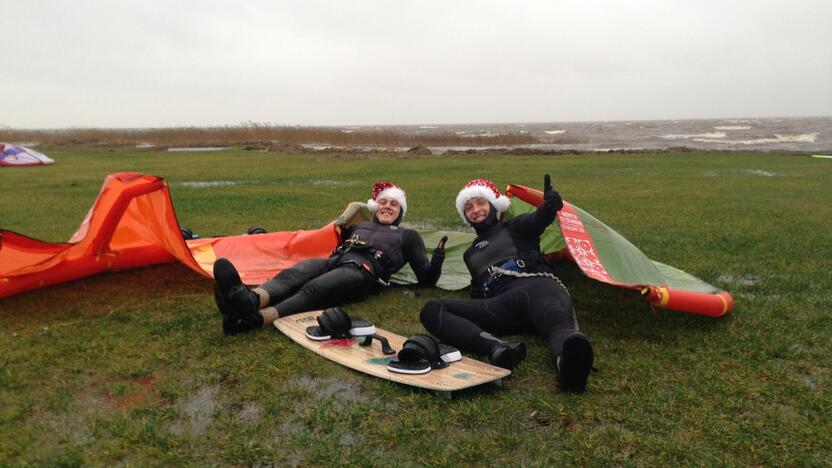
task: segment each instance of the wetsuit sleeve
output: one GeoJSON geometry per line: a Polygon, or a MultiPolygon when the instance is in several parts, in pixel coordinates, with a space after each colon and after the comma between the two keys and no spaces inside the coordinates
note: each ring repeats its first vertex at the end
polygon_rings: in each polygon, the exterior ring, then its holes
{"type": "Polygon", "coordinates": [[[531,235],[537,237],[543,234],[546,228],[553,223],[556,217],[557,210],[544,203],[539,205],[534,213],[520,215],[509,221],[510,229],[518,233],[525,235],[531,235]]]}
{"type": "Polygon", "coordinates": [[[402,245],[404,258],[408,263],[416,275],[419,284],[425,286],[434,286],[441,274],[441,270],[445,255],[444,249],[435,249],[430,261],[428,261],[423,240],[419,234],[414,230],[408,229],[403,234],[402,245]]]}

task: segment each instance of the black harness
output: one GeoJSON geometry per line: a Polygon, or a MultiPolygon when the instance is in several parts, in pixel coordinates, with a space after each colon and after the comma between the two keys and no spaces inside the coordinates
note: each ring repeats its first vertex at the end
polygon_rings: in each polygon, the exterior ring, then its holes
{"type": "Polygon", "coordinates": [[[481,235],[477,237],[471,247],[467,249],[464,255],[464,260],[472,277],[472,296],[477,297],[491,297],[508,284],[511,280],[519,277],[538,276],[550,276],[554,278],[552,266],[543,256],[539,249],[534,249],[531,245],[525,245],[514,238],[506,223],[500,223],[494,225],[481,235]]]}
{"type": "Polygon", "coordinates": [[[394,225],[386,225],[371,221],[361,223],[352,227],[349,238],[342,242],[333,254],[339,256],[339,263],[354,263],[374,275],[381,281],[386,284],[393,272],[397,271],[406,263],[403,254],[402,241],[404,229],[394,225]]]}

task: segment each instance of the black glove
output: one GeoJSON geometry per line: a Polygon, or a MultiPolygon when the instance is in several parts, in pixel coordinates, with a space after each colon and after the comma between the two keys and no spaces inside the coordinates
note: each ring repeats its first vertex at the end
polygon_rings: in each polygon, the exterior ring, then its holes
{"type": "Polygon", "coordinates": [[[440,240],[435,250],[433,251],[442,251],[444,254],[445,245],[448,239],[448,237],[447,236],[443,236],[440,240]]]}
{"type": "Polygon", "coordinates": [[[544,204],[546,208],[552,211],[558,211],[563,208],[563,201],[559,193],[552,188],[550,175],[547,173],[544,177],[544,190],[543,192],[544,204]]]}

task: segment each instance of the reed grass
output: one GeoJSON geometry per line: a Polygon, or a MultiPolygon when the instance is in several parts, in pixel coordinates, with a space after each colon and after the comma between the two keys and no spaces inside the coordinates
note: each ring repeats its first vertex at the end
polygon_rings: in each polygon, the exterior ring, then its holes
{"type": "Polygon", "coordinates": [[[0,128],[0,141],[17,142],[37,142],[42,145],[66,147],[70,146],[94,146],[115,147],[133,146],[146,143],[161,147],[188,146],[234,146],[250,144],[277,145],[323,144],[354,147],[361,146],[390,148],[424,146],[482,146],[534,144],[540,140],[528,134],[515,133],[489,134],[421,133],[408,132],[398,128],[362,129],[327,127],[286,126],[252,122],[239,125],[207,127],[182,127],[135,129],[75,128],[48,130],[0,128]]]}

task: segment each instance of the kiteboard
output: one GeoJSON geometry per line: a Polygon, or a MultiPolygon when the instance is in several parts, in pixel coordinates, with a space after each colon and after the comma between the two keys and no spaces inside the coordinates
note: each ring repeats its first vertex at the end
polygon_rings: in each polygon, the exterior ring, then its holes
{"type": "MultiPolygon", "coordinates": [[[[323,311],[312,311],[281,318],[274,321],[274,326],[295,342],[323,357],[360,372],[399,383],[435,391],[447,397],[451,397],[453,392],[489,383],[501,384],[501,380],[512,372],[471,358],[465,357],[441,369],[434,369],[427,373],[418,375],[402,374],[389,371],[386,365],[396,357],[395,353],[385,354],[382,340],[372,339],[365,345],[361,345],[366,339],[362,337],[321,341],[316,341],[307,337],[305,333],[307,327],[317,325],[317,316],[323,311]]],[[[376,327],[376,335],[385,339],[391,348],[398,352],[407,338],[376,327]]]]}

